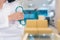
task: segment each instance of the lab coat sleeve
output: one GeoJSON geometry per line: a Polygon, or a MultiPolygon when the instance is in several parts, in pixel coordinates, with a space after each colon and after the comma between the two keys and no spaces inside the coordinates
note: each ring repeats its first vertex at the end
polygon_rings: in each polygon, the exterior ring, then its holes
{"type": "Polygon", "coordinates": [[[8,17],[8,16],[4,14],[0,14],[0,28],[5,28],[9,26],[8,17]]]}

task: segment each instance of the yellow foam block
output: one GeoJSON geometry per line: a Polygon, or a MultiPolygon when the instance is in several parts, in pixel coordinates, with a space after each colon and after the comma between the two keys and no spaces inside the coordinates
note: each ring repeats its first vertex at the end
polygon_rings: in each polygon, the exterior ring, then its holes
{"type": "Polygon", "coordinates": [[[46,18],[43,16],[38,16],[39,21],[40,20],[44,20],[46,18]]]}
{"type": "Polygon", "coordinates": [[[38,28],[39,34],[51,34],[52,33],[52,29],[48,28],[38,28]]]}
{"type": "Polygon", "coordinates": [[[48,24],[47,20],[37,20],[37,27],[40,28],[48,28],[48,24]]]}
{"type": "Polygon", "coordinates": [[[25,32],[24,30],[25,33],[34,34],[38,34],[38,32],[37,28],[25,28],[25,32]]]}
{"type": "Polygon", "coordinates": [[[36,26],[36,20],[27,20],[26,25],[26,27],[31,28],[37,27],[36,26]]]}
{"type": "Polygon", "coordinates": [[[60,20],[58,20],[57,23],[57,29],[59,33],[60,31],[60,20]]]}

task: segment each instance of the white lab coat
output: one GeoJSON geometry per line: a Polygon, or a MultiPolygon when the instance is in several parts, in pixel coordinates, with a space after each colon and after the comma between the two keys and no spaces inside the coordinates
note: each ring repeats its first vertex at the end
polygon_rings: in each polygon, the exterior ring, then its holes
{"type": "MultiPolygon", "coordinates": [[[[21,39],[24,33],[24,28],[21,24],[20,25],[18,21],[10,21],[8,20],[8,16],[15,12],[15,10],[17,6],[21,6],[18,2],[14,1],[16,2],[8,3],[9,2],[4,3],[3,7],[4,8],[0,9],[0,40],[23,40],[21,39]]],[[[20,12],[22,12],[22,9],[20,7],[20,12]]]]}

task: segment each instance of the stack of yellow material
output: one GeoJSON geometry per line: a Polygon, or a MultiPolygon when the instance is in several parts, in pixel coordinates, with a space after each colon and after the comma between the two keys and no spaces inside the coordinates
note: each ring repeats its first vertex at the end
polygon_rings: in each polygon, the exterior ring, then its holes
{"type": "Polygon", "coordinates": [[[36,34],[48,34],[52,33],[52,31],[49,27],[48,29],[48,24],[47,20],[27,20],[27,24],[25,29],[25,33],[36,34]]]}
{"type": "Polygon", "coordinates": [[[57,23],[57,29],[60,34],[60,20],[58,20],[57,23]]]}
{"type": "Polygon", "coordinates": [[[26,24],[25,33],[34,34],[48,34],[52,33],[52,31],[49,27],[48,29],[48,23],[46,19],[45,21],[43,17],[43,20],[27,20],[26,24]]]}

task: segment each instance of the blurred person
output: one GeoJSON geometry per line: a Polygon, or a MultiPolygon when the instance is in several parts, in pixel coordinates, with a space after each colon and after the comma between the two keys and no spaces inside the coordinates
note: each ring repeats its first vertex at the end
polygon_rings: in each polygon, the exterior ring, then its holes
{"type": "Polygon", "coordinates": [[[18,12],[15,11],[16,7],[21,6],[17,1],[18,0],[0,0],[0,40],[22,40],[22,37],[24,33],[24,27],[17,21],[20,20],[24,19],[24,15],[22,11],[22,8],[20,8],[18,12]],[[5,22],[6,20],[6,24],[4,24],[5,22]],[[8,25],[8,26],[7,27],[7,25],[8,25]]]}

